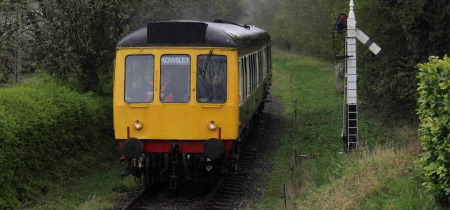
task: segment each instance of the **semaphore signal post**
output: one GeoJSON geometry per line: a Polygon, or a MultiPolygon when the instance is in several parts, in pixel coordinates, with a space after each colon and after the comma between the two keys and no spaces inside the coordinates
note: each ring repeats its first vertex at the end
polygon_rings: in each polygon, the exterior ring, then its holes
{"type": "Polygon", "coordinates": [[[353,151],[358,149],[358,114],[357,91],[357,53],[356,38],[367,47],[376,55],[378,54],[381,48],[372,41],[369,37],[356,27],[356,21],[354,11],[354,4],[353,0],[350,0],[350,11],[348,17],[343,13],[339,14],[334,28],[340,33],[342,33],[343,29],[347,28],[347,35],[345,38],[346,45],[345,50],[345,55],[337,55],[335,59],[346,59],[345,80],[346,91],[344,91],[344,98],[346,96],[346,120],[347,118],[346,127],[346,135],[344,135],[344,130],[341,131],[341,137],[347,143],[346,147],[347,151],[353,151]]]}

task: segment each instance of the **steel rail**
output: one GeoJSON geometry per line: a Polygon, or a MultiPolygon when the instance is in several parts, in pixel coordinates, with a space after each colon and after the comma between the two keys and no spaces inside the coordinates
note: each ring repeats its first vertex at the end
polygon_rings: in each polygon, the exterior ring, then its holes
{"type": "Polygon", "coordinates": [[[129,202],[128,203],[124,208],[121,209],[124,210],[131,210],[136,207],[136,206],[139,202],[140,201],[142,200],[142,196],[147,192],[147,188],[145,188],[142,190],[129,202]]]}
{"type": "Polygon", "coordinates": [[[210,203],[210,202],[216,193],[220,188],[223,180],[223,178],[222,178],[218,181],[217,185],[213,191],[207,196],[198,209],[199,210],[206,210],[208,206],[210,203]]]}

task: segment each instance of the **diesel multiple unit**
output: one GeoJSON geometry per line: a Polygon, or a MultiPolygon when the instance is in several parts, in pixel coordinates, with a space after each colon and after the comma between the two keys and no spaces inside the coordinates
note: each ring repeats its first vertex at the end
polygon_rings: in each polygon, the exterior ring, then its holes
{"type": "Polygon", "coordinates": [[[172,188],[176,187],[177,179],[206,180],[216,176],[223,168],[236,169],[240,146],[247,133],[252,117],[257,110],[263,106],[270,83],[271,75],[271,53],[270,36],[264,31],[254,26],[240,25],[218,20],[214,22],[182,21],[149,22],[145,27],[126,36],[118,43],[114,76],[114,121],[115,137],[119,142],[128,166],[122,174],[133,174],[137,180],[143,179],[147,185],[159,180],[169,180],[172,188]]]}

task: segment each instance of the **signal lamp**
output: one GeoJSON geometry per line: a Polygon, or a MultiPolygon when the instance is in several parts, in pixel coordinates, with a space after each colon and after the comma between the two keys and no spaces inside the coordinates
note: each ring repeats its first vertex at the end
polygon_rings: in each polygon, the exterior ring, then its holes
{"type": "Polygon", "coordinates": [[[213,120],[211,120],[208,124],[208,129],[213,130],[215,130],[217,127],[217,123],[213,120]]]}
{"type": "Polygon", "coordinates": [[[334,25],[334,31],[335,29],[338,33],[342,33],[347,27],[347,18],[348,18],[347,14],[343,13],[340,13],[337,17],[337,19],[334,25]]]}
{"type": "Polygon", "coordinates": [[[142,129],[143,125],[142,124],[139,120],[135,120],[137,121],[134,121],[133,125],[136,130],[138,130],[142,129]]]}

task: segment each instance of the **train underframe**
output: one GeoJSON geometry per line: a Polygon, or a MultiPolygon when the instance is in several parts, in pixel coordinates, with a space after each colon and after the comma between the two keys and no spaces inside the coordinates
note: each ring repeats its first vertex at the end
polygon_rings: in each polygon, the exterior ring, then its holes
{"type": "Polygon", "coordinates": [[[162,141],[140,140],[133,138],[120,141],[121,147],[124,151],[124,155],[121,160],[127,162],[127,168],[122,172],[122,176],[133,175],[136,182],[139,183],[143,182],[148,186],[157,183],[169,182],[170,188],[175,189],[180,181],[185,182],[194,182],[200,184],[205,184],[214,183],[221,173],[231,170],[236,170],[239,156],[240,145],[241,139],[220,141],[216,139],[210,139],[206,141],[162,141]],[[145,150],[151,145],[159,145],[156,147],[152,147],[152,150],[145,150]],[[131,152],[128,150],[135,150],[131,152]],[[204,149],[209,151],[203,151],[204,149]]]}

